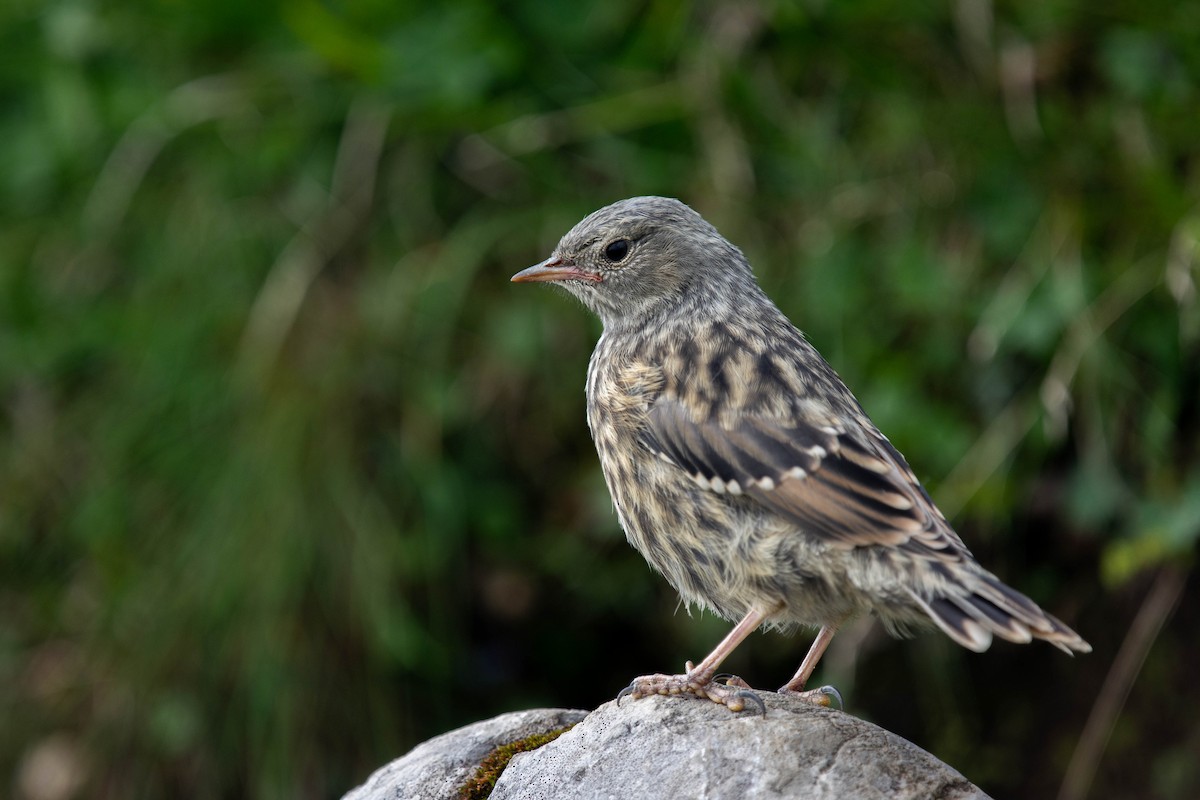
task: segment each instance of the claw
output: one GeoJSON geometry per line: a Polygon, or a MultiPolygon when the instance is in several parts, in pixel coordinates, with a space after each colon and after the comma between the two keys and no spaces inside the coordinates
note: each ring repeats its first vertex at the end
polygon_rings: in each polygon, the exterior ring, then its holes
{"type": "Polygon", "coordinates": [[[634,694],[636,691],[636,680],[621,690],[616,697],[616,704],[619,708],[622,699],[634,694]]]}
{"type": "MultiPolygon", "coordinates": [[[[766,713],[766,705],[762,698],[756,693],[747,689],[745,689],[736,693],[733,697],[735,700],[748,701],[757,706],[760,713],[765,719],[766,713]]],[[[733,711],[740,711],[745,709],[744,701],[736,710],[731,703],[726,705],[733,711]]]]}
{"type": "Polygon", "coordinates": [[[712,678],[712,682],[723,683],[727,686],[745,689],[751,689],[753,688],[743,679],[738,676],[731,673],[719,673],[712,678]]]}
{"type": "Polygon", "coordinates": [[[838,690],[831,685],[827,685],[814,690],[814,700],[817,695],[827,699],[827,702],[817,704],[827,707],[832,707],[832,703],[836,701],[838,709],[844,711],[844,701],[842,696],[838,690]]]}

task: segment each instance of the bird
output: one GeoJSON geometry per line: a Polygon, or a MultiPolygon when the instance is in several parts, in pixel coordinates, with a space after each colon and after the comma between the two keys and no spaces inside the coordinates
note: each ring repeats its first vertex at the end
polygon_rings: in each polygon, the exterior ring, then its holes
{"type": "Polygon", "coordinates": [[[601,319],[603,329],[587,367],[586,417],[613,505],[628,541],[677,592],[688,607],[698,607],[737,624],[707,657],[678,673],[636,677],[619,697],[690,694],[742,711],[748,701],[763,707],[740,677],[722,682],[716,670],[735,648],[758,628],[816,628],[817,635],[795,674],[779,691],[825,707],[842,700],[833,687],[806,690],[807,683],[837,630],[855,617],[874,615],[897,637],[932,624],[966,649],[982,653],[996,637],[1019,644],[1043,639],[1068,654],[1090,652],[1091,646],[1071,629],[980,565],[924,488],[903,456],[878,429],[837,373],[761,289],[745,256],[698,213],[678,199],[644,196],[621,200],[589,214],[564,235],[547,259],[512,276],[515,283],[548,282],[565,290],[601,319]]]}

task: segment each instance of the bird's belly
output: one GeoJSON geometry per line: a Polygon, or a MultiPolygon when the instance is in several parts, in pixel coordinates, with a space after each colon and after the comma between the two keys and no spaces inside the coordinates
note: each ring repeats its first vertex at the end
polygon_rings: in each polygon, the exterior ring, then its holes
{"type": "Polygon", "coordinates": [[[853,569],[853,557],[805,534],[747,498],[718,494],[697,485],[673,467],[651,457],[639,462],[635,473],[604,470],[627,539],[679,593],[683,600],[734,621],[754,608],[776,609],[771,621],[784,625],[797,623],[819,625],[838,620],[864,608],[845,572],[853,569]]]}

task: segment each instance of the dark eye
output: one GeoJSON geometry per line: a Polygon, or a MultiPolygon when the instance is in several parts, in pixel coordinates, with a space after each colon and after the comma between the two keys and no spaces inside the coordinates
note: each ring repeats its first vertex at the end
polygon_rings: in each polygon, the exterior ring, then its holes
{"type": "Polygon", "coordinates": [[[628,253],[630,245],[629,241],[625,239],[618,239],[608,244],[604,250],[604,255],[607,260],[611,262],[618,262],[624,259],[628,253]]]}

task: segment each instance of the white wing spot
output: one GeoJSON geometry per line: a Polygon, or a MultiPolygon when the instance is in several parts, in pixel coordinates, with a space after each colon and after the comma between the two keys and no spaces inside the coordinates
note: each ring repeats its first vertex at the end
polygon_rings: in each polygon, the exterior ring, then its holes
{"type": "Polygon", "coordinates": [[[726,484],[720,477],[713,477],[711,480],[711,489],[719,494],[724,494],[726,490],[726,484]]]}
{"type": "Polygon", "coordinates": [[[890,464],[880,459],[874,458],[864,459],[862,463],[864,467],[879,474],[887,474],[892,468],[890,464]]]}
{"type": "Polygon", "coordinates": [[[776,485],[774,480],[770,476],[765,476],[755,481],[756,485],[763,490],[770,491],[774,489],[776,485]]]}
{"type": "Polygon", "coordinates": [[[798,466],[790,469],[784,474],[784,478],[791,478],[800,479],[805,478],[807,474],[805,470],[798,466]]]}
{"type": "Polygon", "coordinates": [[[739,483],[735,480],[731,480],[726,485],[726,490],[732,495],[742,495],[742,489],[739,483]]]}

